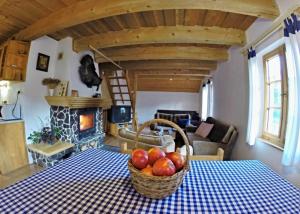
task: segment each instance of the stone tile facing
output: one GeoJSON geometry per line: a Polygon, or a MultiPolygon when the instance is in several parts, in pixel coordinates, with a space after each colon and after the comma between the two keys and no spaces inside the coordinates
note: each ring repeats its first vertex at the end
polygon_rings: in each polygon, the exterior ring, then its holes
{"type": "Polygon", "coordinates": [[[48,157],[33,151],[29,150],[32,156],[34,163],[38,164],[44,167],[50,167],[61,162],[65,159],[87,149],[92,148],[102,148],[105,136],[103,125],[103,113],[102,108],[94,108],[96,111],[96,119],[95,124],[96,132],[93,134],[82,139],[79,139],[79,109],[71,109],[67,107],[61,107],[51,106],[50,111],[50,115],[51,127],[53,128],[55,127],[61,130],[62,134],[59,140],[63,141],[67,141],[76,145],[72,148],[59,153],[48,157]]]}

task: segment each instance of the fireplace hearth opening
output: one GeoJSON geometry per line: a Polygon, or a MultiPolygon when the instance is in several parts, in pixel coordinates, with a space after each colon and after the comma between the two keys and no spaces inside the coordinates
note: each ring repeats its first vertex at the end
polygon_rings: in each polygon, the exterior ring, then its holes
{"type": "Polygon", "coordinates": [[[88,114],[84,114],[80,115],[80,131],[84,131],[90,129],[94,127],[94,114],[92,113],[88,114]]]}
{"type": "Polygon", "coordinates": [[[78,116],[79,122],[79,139],[81,139],[89,136],[95,133],[96,131],[96,126],[95,128],[96,120],[96,113],[97,109],[94,109],[91,108],[87,109],[83,109],[78,112],[79,114],[79,118],[78,116]]]}

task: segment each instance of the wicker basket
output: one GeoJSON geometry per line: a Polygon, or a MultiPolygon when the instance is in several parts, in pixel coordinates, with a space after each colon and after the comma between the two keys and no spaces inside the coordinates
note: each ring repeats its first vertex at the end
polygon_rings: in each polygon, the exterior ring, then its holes
{"type": "Polygon", "coordinates": [[[171,126],[177,130],[182,136],[187,149],[187,154],[185,164],[183,169],[171,176],[149,176],[144,174],[133,166],[130,159],[128,162],[128,168],[130,172],[131,176],[131,180],[133,185],[137,192],[146,197],[156,199],[161,199],[166,197],[170,195],[175,192],[182,183],[184,177],[189,169],[189,157],[190,153],[188,140],[183,130],[179,126],[172,122],[167,120],[161,119],[154,119],[144,123],[138,130],[136,136],[136,142],[138,142],[138,138],[142,130],[146,127],[152,124],[157,123],[163,123],[171,126]]]}

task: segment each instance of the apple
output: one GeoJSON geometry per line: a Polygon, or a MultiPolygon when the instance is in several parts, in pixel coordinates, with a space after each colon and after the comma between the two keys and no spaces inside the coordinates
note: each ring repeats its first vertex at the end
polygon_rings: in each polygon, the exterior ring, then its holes
{"type": "Polygon", "coordinates": [[[142,149],[135,149],[134,151],[133,149],[132,156],[132,163],[134,167],[138,169],[142,169],[146,167],[148,163],[148,156],[147,151],[146,151],[142,149]]]}
{"type": "Polygon", "coordinates": [[[183,156],[177,152],[169,152],[171,153],[167,153],[166,156],[168,158],[172,161],[175,166],[177,171],[183,168],[185,161],[183,156]]]}
{"type": "Polygon", "coordinates": [[[160,176],[171,176],[176,173],[176,168],[172,161],[169,159],[165,157],[159,159],[154,163],[152,171],[153,171],[153,175],[160,176]]]}
{"type": "Polygon", "coordinates": [[[148,154],[149,160],[149,164],[152,165],[156,162],[154,161],[158,161],[157,160],[166,156],[164,152],[160,149],[156,147],[152,147],[154,148],[149,149],[148,154]]]}
{"type": "Polygon", "coordinates": [[[148,165],[147,167],[141,170],[142,173],[149,176],[153,176],[152,168],[153,170],[152,166],[148,165]]]}

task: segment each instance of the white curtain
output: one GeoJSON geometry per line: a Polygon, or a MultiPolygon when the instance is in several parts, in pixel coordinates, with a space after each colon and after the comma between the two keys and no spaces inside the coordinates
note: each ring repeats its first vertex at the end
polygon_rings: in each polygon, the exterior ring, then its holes
{"type": "Polygon", "coordinates": [[[249,83],[249,107],[248,122],[247,139],[247,143],[250,145],[254,145],[256,140],[259,136],[260,132],[260,114],[261,108],[263,105],[260,98],[262,93],[261,94],[260,78],[255,50],[250,49],[248,55],[248,61],[249,83]]]}
{"type": "Polygon", "coordinates": [[[203,85],[202,92],[202,112],[201,116],[204,121],[207,117],[212,116],[213,112],[213,84],[212,80],[208,80],[206,84],[203,85]]]}
{"type": "Polygon", "coordinates": [[[293,14],[291,19],[287,19],[285,22],[286,29],[285,30],[285,34],[286,54],[288,70],[288,114],[285,143],[282,161],[282,165],[287,165],[300,164],[300,126],[300,33],[299,31],[297,17],[293,14]]]}
{"type": "Polygon", "coordinates": [[[208,85],[207,83],[208,91],[208,102],[207,100],[208,104],[207,117],[212,116],[213,116],[213,81],[211,80],[210,80],[208,85]]]}
{"type": "Polygon", "coordinates": [[[208,87],[206,83],[204,86],[203,84],[202,91],[202,111],[201,116],[204,121],[207,117],[208,111],[207,112],[208,108],[208,87]]]}

